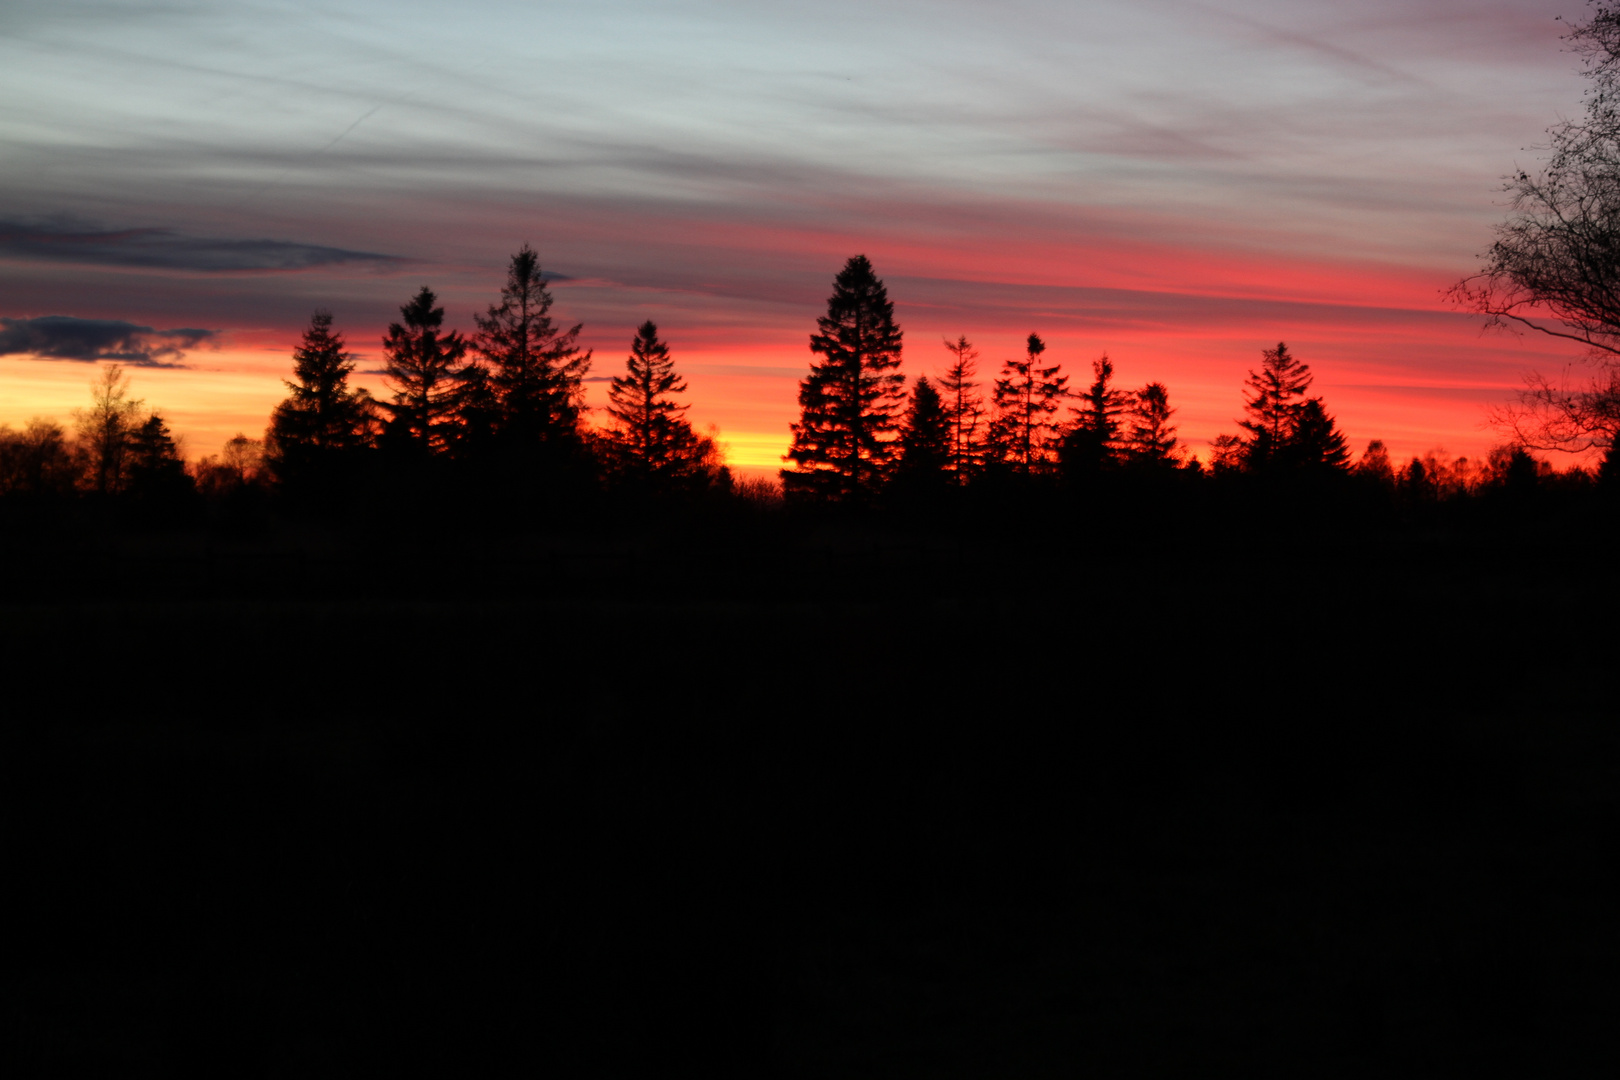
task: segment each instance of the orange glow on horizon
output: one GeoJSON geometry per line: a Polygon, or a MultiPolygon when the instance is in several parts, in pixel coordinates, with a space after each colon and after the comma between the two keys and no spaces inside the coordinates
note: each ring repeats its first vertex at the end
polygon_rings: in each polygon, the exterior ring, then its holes
{"type": "MultiPolygon", "coordinates": [[[[1093,258],[1079,258],[1072,237],[1031,245],[976,269],[1005,276],[988,285],[944,272],[945,252],[930,243],[866,245],[886,278],[905,336],[906,376],[937,375],[947,364],[941,340],[965,333],[980,350],[979,377],[986,394],[1003,358],[1019,354],[1026,333],[1041,332],[1077,390],[1090,381],[1089,362],[1106,351],[1113,360],[1121,389],[1159,380],[1169,387],[1181,436],[1193,452],[1207,458],[1209,439],[1236,430],[1244,374],[1259,362],[1260,350],[1282,340],[1316,372],[1316,387],[1358,454],[1370,439],[1383,439],[1398,460],[1439,448],[1474,458],[1500,439],[1483,426],[1485,405],[1508,399],[1526,370],[1556,372],[1572,360],[1566,346],[1532,336],[1482,335],[1476,322],[1445,308],[1439,294],[1445,278],[1423,269],[1191,251],[1107,238],[1088,247],[1093,258]],[[1140,291],[1150,278],[1162,291],[1140,291]],[[1188,284],[1207,274],[1203,288],[1188,284]]],[[[556,289],[563,323],[585,318],[583,344],[596,350],[586,398],[600,424],[609,375],[619,372],[636,320],[653,316],[690,385],[688,418],[701,431],[715,426],[730,463],[744,473],[779,469],[797,411],[797,386],[812,358],[806,345],[821,305],[804,301],[729,299],[724,291],[640,290],[606,281],[575,279],[556,289]]],[[[133,395],[165,413],[192,458],[212,453],[238,432],[259,436],[288,379],[298,332],[257,330],[232,332],[219,350],[192,352],[186,369],[129,368],[133,395]]],[[[95,364],[0,357],[0,423],[20,424],[36,414],[70,423],[72,411],[86,405],[95,364]]],[[[361,361],[354,382],[385,398],[377,348],[382,326],[342,325],[338,326],[361,361]]],[[[446,289],[447,326],[470,330],[471,291],[459,286],[446,289]]],[[[803,248],[853,249],[839,238],[805,235],[791,240],[803,248]]],[[[748,246],[788,239],[762,228],[746,233],[748,246]]]]}

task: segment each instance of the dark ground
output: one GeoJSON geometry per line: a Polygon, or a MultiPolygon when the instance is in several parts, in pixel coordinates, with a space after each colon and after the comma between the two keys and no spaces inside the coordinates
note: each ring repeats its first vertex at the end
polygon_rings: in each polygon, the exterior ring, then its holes
{"type": "Polygon", "coordinates": [[[405,551],[362,536],[286,529],[269,539],[147,535],[74,543],[38,532],[10,540],[2,627],[5,932],[0,1014],[7,1076],[647,1075],[1021,1077],[1096,1075],[1612,1076],[1620,925],[1609,875],[1620,833],[1612,632],[1620,589],[1610,547],[1586,532],[1296,534],[1097,544],[1041,535],[957,543],[847,526],[801,535],[466,540],[428,535],[405,551]]]}

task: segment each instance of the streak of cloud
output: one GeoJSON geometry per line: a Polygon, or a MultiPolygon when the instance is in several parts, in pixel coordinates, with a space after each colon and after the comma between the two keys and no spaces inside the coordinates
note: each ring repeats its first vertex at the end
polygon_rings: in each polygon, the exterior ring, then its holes
{"type": "Polygon", "coordinates": [[[99,229],[68,224],[33,224],[0,220],[0,258],[148,269],[206,272],[284,272],[351,264],[385,267],[403,264],[406,260],[394,256],[312,244],[264,239],[236,240],[189,236],[167,228],[99,229]]]}
{"type": "Polygon", "coordinates": [[[217,339],[217,331],[193,328],[158,330],[123,320],[74,318],[69,316],[43,316],[32,318],[0,317],[0,356],[27,355],[41,359],[86,362],[109,360],[145,368],[181,368],[189,366],[180,361],[186,352],[217,339]]]}

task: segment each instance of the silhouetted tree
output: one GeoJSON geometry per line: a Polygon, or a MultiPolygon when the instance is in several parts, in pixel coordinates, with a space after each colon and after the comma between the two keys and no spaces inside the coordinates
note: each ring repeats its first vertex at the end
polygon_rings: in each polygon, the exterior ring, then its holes
{"type": "Polygon", "coordinates": [[[900,456],[895,472],[895,484],[905,492],[919,494],[944,489],[950,481],[953,435],[951,423],[940,396],[925,376],[919,376],[914,384],[899,438],[900,456]]]}
{"type": "Polygon", "coordinates": [[[1036,333],[1027,337],[1025,358],[1005,360],[1001,377],[995,380],[993,398],[996,410],[991,439],[1001,460],[1022,474],[1041,471],[1051,458],[1060,430],[1055,415],[1066,393],[1067,377],[1059,375],[1060,365],[1041,367],[1038,360],[1048,347],[1036,333]]]}
{"type": "Polygon", "coordinates": [[[453,449],[460,433],[462,408],[468,383],[478,375],[464,360],[468,344],[458,332],[441,333],[445,309],[436,306],[436,295],[425,285],[415,297],[400,308],[403,322],[391,323],[383,343],[386,374],[394,394],[394,403],[382,406],[392,414],[385,434],[394,445],[413,448],[417,454],[443,454],[453,449]]]}
{"type": "Polygon", "coordinates": [[[140,422],[141,402],[128,397],[129,384],[121,366],[115,363],[103,368],[100,376],[92,385],[92,404],[89,409],[75,411],[75,417],[79,435],[78,447],[85,459],[85,477],[90,490],[103,495],[118,493],[123,490],[127,477],[127,460],[130,437],[140,422]]]}
{"type": "Polygon", "coordinates": [[[1388,486],[1394,483],[1394,470],[1386,447],[1382,440],[1371,440],[1353,470],[1358,477],[1380,486],[1388,486]]]}
{"type": "Polygon", "coordinates": [[[1414,456],[1397,476],[1397,490],[1408,503],[1424,503],[1436,500],[1441,492],[1434,470],[1421,459],[1414,456]]]}
{"type": "Polygon", "coordinates": [[[716,451],[711,440],[699,438],[683,415],[688,406],[676,401],[673,396],[686,393],[687,384],[676,372],[667,344],[659,340],[657,326],[649,320],[639,327],[627,360],[627,374],[611,378],[608,411],[618,425],[607,434],[612,460],[618,473],[644,485],[661,486],[707,474],[716,451]]]}
{"type": "Polygon", "coordinates": [[[948,467],[954,482],[959,486],[968,482],[982,467],[984,459],[984,433],[981,422],[986,410],[974,379],[979,354],[964,335],[955,342],[945,341],[945,346],[953,358],[950,366],[940,381],[940,395],[950,430],[950,449],[948,467]]]}
{"type": "Polygon", "coordinates": [[[1620,3],[1595,0],[1591,21],[1573,27],[1567,38],[1586,61],[1586,116],[1550,127],[1549,159],[1539,174],[1522,170],[1504,179],[1512,210],[1507,221],[1496,227],[1496,240],[1483,257],[1481,271],[1452,287],[1452,300],[1487,317],[1487,326],[1512,324],[1583,344],[1596,369],[1589,378],[1554,382],[1538,374],[1531,375],[1515,403],[1492,410],[1489,421],[1522,446],[1574,452],[1612,450],[1620,436],[1620,252],[1620,63],[1620,3]]]}
{"type": "Polygon", "coordinates": [[[229,495],[251,488],[260,489],[263,477],[264,457],[264,443],[239,433],[223,445],[220,454],[204,456],[193,465],[192,471],[197,489],[205,496],[214,497],[229,495]]]}
{"type": "Polygon", "coordinates": [[[1064,472],[1072,477],[1096,472],[1116,462],[1120,453],[1120,419],[1131,399],[1130,393],[1112,387],[1114,368],[1106,353],[1092,364],[1093,381],[1080,396],[1081,405],[1076,408],[1073,422],[1063,437],[1060,455],[1064,472]]]}
{"type": "Polygon", "coordinates": [[[1178,444],[1175,427],[1169,421],[1176,411],[1169,405],[1167,388],[1162,383],[1154,382],[1148,384],[1131,396],[1125,411],[1129,426],[1123,441],[1123,447],[1128,461],[1137,465],[1161,465],[1175,463],[1178,444]]]}
{"type": "Polygon", "coordinates": [[[346,351],[343,337],[332,330],[333,315],[328,311],[316,310],[294,355],[294,380],[284,382],[291,393],[274,409],[266,435],[266,462],[278,480],[292,486],[321,482],[320,478],[340,470],[354,455],[374,442],[376,422],[376,406],[366,389],[349,389],[348,378],[355,366],[355,357],[346,351]]]}
{"type": "Polygon", "coordinates": [[[1548,479],[1556,475],[1550,464],[1534,457],[1525,446],[1512,444],[1495,446],[1489,451],[1486,464],[1477,480],[1476,488],[1487,492],[1494,498],[1506,497],[1509,503],[1520,503],[1533,497],[1548,479]]]}
{"type": "Polygon", "coordinates": [[[485,315],[474,316],[478,329],[474,345],[488,367],[488,390],[502,444],[520,451],[559,442],[570,453],[578,445],[583,404],[583,381],[590,368],[592,353],[577,346],[582,323],[564,330],[550,316],[553,298],[547,289],[536,252],[527,244],[511,257],[499,304],[492,304],[485,315]]]}
{"type": "Polygon", "coordinates": [[[128,450],[128,490],[134,495],[147,501],[162,502],[183,496],[192,489],[192,481],[185,469],[185,463],[178,446],[161,414],[153,411],[131,435],[128,450]]]}
{"type": "Polygon", "coordinates": [[[1249,418],[1238,423],[1249,434],[1245,442],[1248,468],[1259,469],[1267,467],[1291,439],[1305,404],[1306,392],[1314,379],[1308,367],[1291,355],[1281,341],[1275,349],[1263,350],[1262,367],[1258,372],[1251,370],[1245,381],[1245,409],[1249,418]]]}
{"type": "Polygon", "coordinates": [[[1614,255],[1620,248],[1620,203],[1614,196],[1620,177],[1620,3],[1597,0],[1591,22],[1573,27],[1567,38],[1584,57],[1589,84],[1585,117],[1551,127],[1548,166],[1537,175],[1523,170],[1504,178],[1504,190],[1511,195],[1509,220],[1496,227],[1496,241],[1483,256],[1481,271],[1453,286],[1452,299],[1487,316],[1492,323],[1510,322],[1620,357],[1620,266],[1614,255]]]}
{"type": "Polygon", "coordinates": [[[1279,460],[1294,468],[1317,472],[1341,472],[1348,469],[1350,456],[1345,438],[1337,429],[1333,417],[1326,412],[1321,398],[1309,398],[1302,404],[1286,443],[1279,453],[1279,460]]]}
{"type": "Polygon", "coordinates": [[[72,493],[80,479],[81,469],[61,425],[51,420],[35,417],[20,431],[14,431],[8,426],[0,425],[0,494],[37,498],[60,497],[72,493]]]}
{"type": "Polygon", "coordinates": [[[904,396],[904,378],[899,372],[902,332],[893,319],[893,305],[865,255],[853,256],[835,278],[833,294],[810,342],[812,352],[823,357],[800,384],[801,419],[791,426],[793,441],[786,457],[794,467],[781,471],[785,492],[791,496],[821,500],[858,502],[868,500],[887,477],[898,447],[893,437],[904,396]]]}
{"type": "Polygon", "coordinates": [[[1212,474],[1218,477],[1235,475],[1243,472],[1246,467],[1247,448],[1245,443],[1235,435],[1221,434],[1210,441],[1210,465],[1212,474]]]}

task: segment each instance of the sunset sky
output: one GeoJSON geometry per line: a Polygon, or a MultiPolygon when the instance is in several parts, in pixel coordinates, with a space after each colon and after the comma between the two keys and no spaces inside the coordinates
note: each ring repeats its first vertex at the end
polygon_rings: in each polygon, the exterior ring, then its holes
{"type": "Polygon", "coordinates": [[[1355,448],[1382,437],[1399,456],[1436,448],[1476,455],[1496,440],[1480,421],[1532,369],[1555,372],[1580,354],[1552,340],[1491,333],[1444,302],[1442,290],[1473,269],[1503,211],[1500,176],[1536,162],[1547,125],[1581,113],[1583,85],[1555,18],[1584,19],[1582,0],[1071,0],[1067,2],[555,3],[176,0],[160,4],[9,0],[0,22],[0,423],[68,413],[87,400],[95,356],[124,356],[138,395],[167,414],[197,456],[239,431],[261,433],[311,309],[330,308],[378,394],[382,328],[421,284],[433,286],[459,329],[496,296],[509,254],[528,241],[554,276],[555,314],[583,325],[598,380],[621,369],[636,323],[656,320],[690,382],[691,419],[718,426],[735,465],[774,468],[785,450],[814,322],[846,257],[867,253],[897,304],[911,376],[944,368],[943,338],[966,334],[981,349],[984,380],[1035,330],[1080,384],[1092,359],[1107,351],[1125,385],[1165,381],[1193,450],[1236,425],[1242,376],[1280,339],[1306,363],[1355,448]]]}

